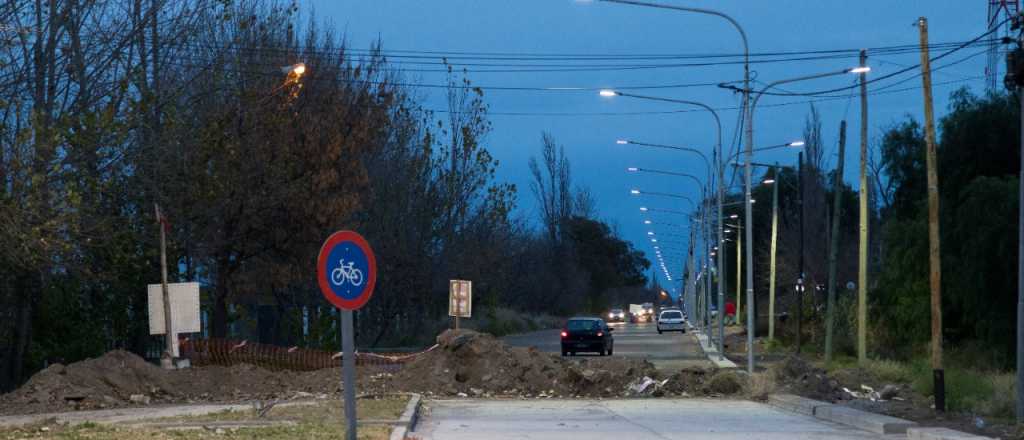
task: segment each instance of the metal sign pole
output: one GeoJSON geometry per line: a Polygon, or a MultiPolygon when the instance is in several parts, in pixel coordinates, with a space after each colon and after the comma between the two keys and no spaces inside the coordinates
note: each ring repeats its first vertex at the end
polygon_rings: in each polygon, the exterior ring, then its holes
{"type": "Polygon", "coordinates": [[[357,426],[356,418],[355,369],[355,363],[353,325],[353,312],[350,310],[341,310],[341,321],[342,343],[343,399],[347,433],[346,440],[356,440],[357,426]]]}

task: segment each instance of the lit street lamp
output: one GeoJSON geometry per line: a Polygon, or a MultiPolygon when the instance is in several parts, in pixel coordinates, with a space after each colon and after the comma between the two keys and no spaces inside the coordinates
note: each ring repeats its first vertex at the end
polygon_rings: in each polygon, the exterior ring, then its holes
{"type": "MultiPolygon", "coordinates": [[[[752,166],[753,145],[755,141],[753,134],[753,121],[757,104],[765,92],[779,85],[853,73],[865,73],[871,69],[867,67],[855,67],[838,71],[804,76],[771,82],[753,96],[747,116],[746,157],[744,181],[745,185],[745,197],[748,201],[751,196],[752,180],[752,166]]],[[[747,318],[749,331],[747,344],[748,352],[748,373],[752,374],[754,370],[753,345],[754,333],[754,314],[752,308],[748,308],[747,318]]],[[[747,203],[745,211],[746,237],[746,248],[748,255],[753,256],[752,237],[752,224],[753,220],[751,203],[747,203]]],[[[746,266],[747,290],[748,305],[752,303],[754,298],[753,281],[753,267],[752,258],[748,258],[746,266]]],[[[735,86],[721,84],[720,86],[736,90],[735,86]]],[[[750,94],[749,86],[746,86],[743,92],[750,94]]]]}

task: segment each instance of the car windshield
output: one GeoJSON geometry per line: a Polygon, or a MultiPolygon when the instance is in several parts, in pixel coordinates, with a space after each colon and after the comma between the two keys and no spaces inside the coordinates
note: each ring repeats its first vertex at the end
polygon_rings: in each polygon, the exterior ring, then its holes
{"type": "Polygon", "coordinates": [[[597,320],[589,319],[585,320],[569,320],[567,326],[569,331],[587,331],[598,330],[599,324],[597,320]]]}
{"type": "Polygon", "coordinates": [[[682,319],[682,316],[680,312],[676,311],[666,311],[661,314],[661,319],[682,319]]]}
{"type": "Polygon", "coordinates": [[[613,309],[612,308],[611,313],[618,314],[622,313],[624,311],[621,309],[613,309]]]}

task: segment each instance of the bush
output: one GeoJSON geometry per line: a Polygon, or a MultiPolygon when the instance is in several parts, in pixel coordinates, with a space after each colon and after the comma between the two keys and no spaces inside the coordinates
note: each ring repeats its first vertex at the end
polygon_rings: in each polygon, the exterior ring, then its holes
{"type": "Polygon", "coordinates": [[[706,387],[706,391],[709,393],[727,395],[735,394],[743,390],[743,387],[737,374],[732,371],[720,371],[711,378],[706,387]]]}

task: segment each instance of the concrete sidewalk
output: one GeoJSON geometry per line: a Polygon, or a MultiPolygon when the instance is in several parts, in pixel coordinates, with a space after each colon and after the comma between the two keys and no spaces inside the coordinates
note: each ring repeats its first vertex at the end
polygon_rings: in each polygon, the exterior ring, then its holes
{"type": "Polygon", "coordinates": [[[708,399],[550,400],[497,400],[465,399],[426,401],[424,414],[411,437],[427,439],[523,439],[558,440],[581,439],[589,440],[704,439],[728,440],[775,439],[882,439],[888,437],[749,401],[708,399]]]}

